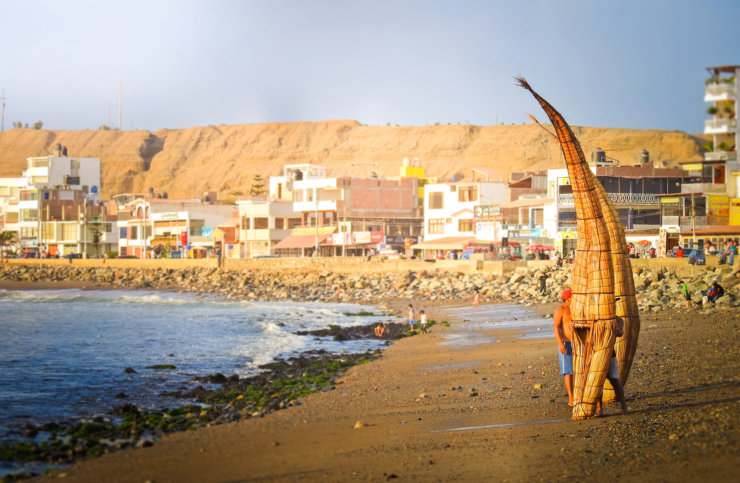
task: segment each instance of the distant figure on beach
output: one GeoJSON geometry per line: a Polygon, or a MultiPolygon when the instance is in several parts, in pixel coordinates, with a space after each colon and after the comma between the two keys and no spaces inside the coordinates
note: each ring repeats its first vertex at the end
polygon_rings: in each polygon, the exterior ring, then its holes
{"type": "Polygon", "coordinates": [[[708,293],[707,297],[707,301],[713,303],[719,298],[723,296],[725,292],[724,288],[716,281],[714,281],[708,293]]]}
{"type": "Polygon", "coordinates": [[[478,308],[480,300],[480,292],[477,290],[476,290],[473,297],[473,306],[474,308],[478,308]]]}
{"type": "Polygon", "coordinates": [[[564,376],[564,381],[568,396],[568,402],[569,406],[573,407],[573,392],[572,379],[573,375],[572,362],[572,358],[571,335],[572,335],[570,306],[572,294],[572,289],[567,289],[562,292],[561,297],[563,304],[556,309],[553,315],[554,319],[554,332],[556,340],[558,344],[561,376],[564,376]]]}
{"type": "Polygon", "coordinates": [[[681,281],[681,290],[685,298],[686,303],[686,307],[689,308],[691,307],[691,294],[689,293],[687,285],[685,281],[681,281]]]}
{"type": "MultiPolygon", "coordinates": [[[[619,402],[623,414],[627,414],[627,409],[625,401],[624,391],[619,379],[619,370],[618,361],[616,357],[616,352],[612,351],[609,367],[607,374],[607,378],[614,389],[616,401],[619,402]]],[[[624,332],[624,320],[617,315],[614,333],[616,337],[621,337],[624,332]]],[[[597,404],[596,417],[602,416],[603,412],[601,399],[597,404]]]]}
{"type": "Polygon", "coordinates": [[[413,307],[411,303],[408,306],[408,314],[410,329],[413,332],[415,328],[415,312],[413,307]]]}
{"type": "Polygon", "coordinates": [[[425,312],[425,310],[421,310],[420,313],[420,319],[421,333],[425,333],[427,332],[426,327],[427,329],[427,315],[425,312]]]}
{"type": "Polygon", "coordinates": [[[571,265],[574,261],[574,257],[575,257],[573,249],[571,247],[568,252],[566,258],[567,262],[571,265]]]}
{"type": "Polygon", "coordinates": [[[382,338],[385,332],[385,326],[384,328],[383,324],[378,324],[376,328],[375,329],[375,333],[376,337],[382,338]]]}
{"type": "Polygon", "coordinates": [[[539,290],[542,295],[546,295],[547,289],[546,281],[548,277],[546,270],[542,270],[538,278],[540,283],[540,285],[539,290]]]}

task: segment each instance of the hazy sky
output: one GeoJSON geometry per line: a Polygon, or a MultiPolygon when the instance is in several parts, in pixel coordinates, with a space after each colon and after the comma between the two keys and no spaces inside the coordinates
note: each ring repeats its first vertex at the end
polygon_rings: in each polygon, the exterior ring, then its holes
{"type": "Polygon", "coordinates": [[[94,129],[103,124],[118,125],[118,88],[122,85],[122,128],[151,130],[220,124],[351,119],[370,125],[408,125],[472,123],[480,125],[523,123],[530,112],[545,117],[529,94],[514,84],[513,76],[521,74],[574,125],[662,129],[701,132],[707,115],[703,95],[707,66],[740,64],[740,0],[556,0],[420,1],[386,0],[140,1],[0,0],[0,86],[5,96],[5,130],[15,121],[31,124],[41,119],[47,129],[94,129]]]}

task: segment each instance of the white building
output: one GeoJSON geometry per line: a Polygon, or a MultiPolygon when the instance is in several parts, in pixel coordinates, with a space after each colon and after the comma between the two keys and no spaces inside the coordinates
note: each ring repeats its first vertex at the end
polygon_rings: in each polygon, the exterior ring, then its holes
{"type": "Polygon", "coordinates": [[[99,201],[101,179],[100,172],[100,158],[78,158],[62,156],[45,156],[43,157],[31,157],[27,159],[28,165],[23,174],[27,180],[27,186],[38,189],[61,188],[72,190],[81,190],[86,194],[89,201],[99,201]]]}
{"type": "MultiPolygon", "coordinates": [[[[215,228],[230,221],[234,209],[232,205],[207,204],[196,200],[151,199],[129,195],[121,195],[113,197],[126,203],[118,208],[118,227],[119,233],[118,248],[120,256],[134,256],[138,258],[149,258],[167,252],[176,252],[184,256],[191,247],[192,238],[211,238],[215,228]]],[[[213,247],[216,243],[212,241],[208,247],[213,247]]]]}
{"type": "Polygon", "coordinates": [[[495,226],[481,231],[480,238],[476,236],[476,211],[481,211],[481,207],[486,207],[483,211],[507,203],[509,199],[509,185],[505,182],[459,182],[431,184],[426,186],[424,196],[424,242],[449,237],[464,237],[477,238],[483,241],[492,241],[496,239],[495,226]]]}
{"type": "Polygon", "coordinates": [[[293,202],[285,200],[246,199],[237,201],[239,213],[239,242],[240,258],[249,258],[262,255],[271,255],[272,246],[290,235],[292,229],[302,224],[301,216],[293,210],[293,202]]]}

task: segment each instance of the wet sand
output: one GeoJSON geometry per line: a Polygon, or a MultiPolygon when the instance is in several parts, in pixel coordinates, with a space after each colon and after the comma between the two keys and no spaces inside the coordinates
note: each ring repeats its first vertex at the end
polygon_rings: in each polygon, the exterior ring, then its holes
{"type": "MultiPolygon", "coordinates": [[[[431,320],[450,320],[450,327],[435,325],[429,334],[398,340],[377,361],[352,368],[336,385],[335,390],[313,394],[303,399],[302,404],[263,417],[171,435],[147,448],[116,452],[53,472],[40,480],[64,476],[66,481],[354,481],[380,481],[397,478],[426,481],[452,480],[553,481],[577,478],[581,480],[668,481],[734,481],[740,468],[740,381],[737,352],[740,330],[740,313],[728,310],[709,313],[670,311],[642,316],[642,330],[637,354],[626,392],[630,414],[621,415],[615,403],[606,406],[606,418],[571,422],[553,337],[520,339],[513,330],[491,330],[485,305],[476,311],[463,305],[456,307],[427,307],[431,320]]],[[[554,305],[538,307],[539,317],[552,312],[554,305]]],[[[549,318],[540,322],[550,328],[549,318]]]]}

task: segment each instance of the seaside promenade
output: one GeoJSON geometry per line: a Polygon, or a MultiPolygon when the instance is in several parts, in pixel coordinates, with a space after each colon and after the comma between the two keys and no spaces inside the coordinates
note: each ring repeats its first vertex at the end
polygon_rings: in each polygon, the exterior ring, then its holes
{"type": "MultiPolygon", "coordinates": [[[[577,478],[582,481],[733,481],[740,469],[740,424],[736,416],[740,407],[740,382],[735,354],[740,336],[738,311],[717,311],[700,318],[679,309],[642,316],[642,331],[633,369],[626,387],[629,415],[620,415],[616,406],[607,405],[605,418],[571,422],[553,338],[519,338],[517,330],[492,330],[491,319],[501,318],[500,306],[486,305],[477,310],[461,302],[429,309],[431,320],[449,320],[449,327],[436,323],[429,334],[398,340],[378,360],[352,368],[330,391],[315,393],[301,400],[302,404],[258,418],[168,436],[151,447],[117,452],[57,470],[37,480],[94,481],[384,481],[396,478],[423,481],[556,481],[577,478]]],[[[537,306],[533,312],[510,311],[504,318],[540,319],[546,328],[555,304],[537,306]]]]}

